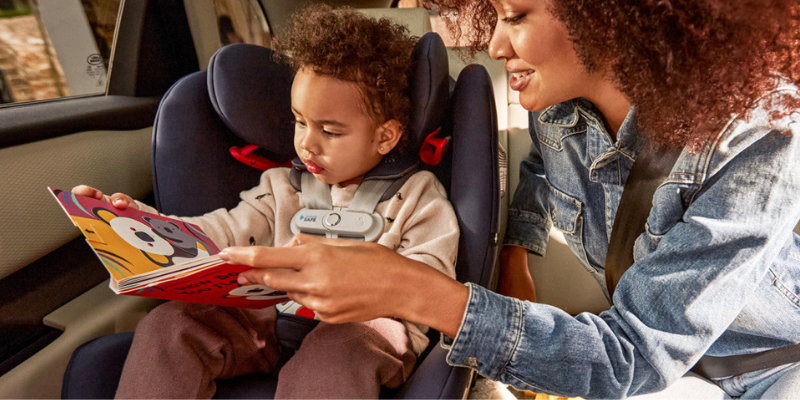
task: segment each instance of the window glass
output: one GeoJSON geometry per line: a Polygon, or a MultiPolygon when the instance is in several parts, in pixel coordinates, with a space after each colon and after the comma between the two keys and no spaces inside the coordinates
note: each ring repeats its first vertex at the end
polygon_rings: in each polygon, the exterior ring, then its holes
{"type": "Polygon", "coordinates": [[[210,58],[220,47],[234,43],[247,43],[266,47],[270,47],[271,39],[270,30],[260,4],[258,0],[193,0],[184,2],[187,17],[192,34],[200,69],[206,69],[210,58]]]}
{"type": "Polygon", "coordinates": [[[271,40],[266,20],[260,6],[256,0],[214,0],[214,7],[216,16],[220,42],[222,46],[234,43],[246,43],[269,47],[271,40]]]}
{"type": "Polygon", "coordinates": [[[0,0],[0,103],[16,103],[64,97],[105,93],[111,50],[120,0],[0,0]]]}

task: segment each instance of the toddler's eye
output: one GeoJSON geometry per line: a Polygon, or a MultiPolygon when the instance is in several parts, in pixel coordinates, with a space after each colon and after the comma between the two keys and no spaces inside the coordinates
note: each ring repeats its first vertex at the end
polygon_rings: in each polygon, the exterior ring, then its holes
{"type": "Polygon", "coordinates": [[[341,134],[329,132],[330,131],[322,130],[323,134],[329,137],[333,138],[341,136],[341,134]]]}

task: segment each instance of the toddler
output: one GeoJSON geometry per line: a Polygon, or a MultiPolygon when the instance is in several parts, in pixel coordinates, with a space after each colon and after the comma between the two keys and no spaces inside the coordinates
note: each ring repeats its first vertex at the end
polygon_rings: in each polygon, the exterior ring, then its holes
{"type": "MultiPolygon", "coordinates": [[[[403,384],[415,366],[416,357],[428,346],[427,327],[387,317],[361,323],[331,324],[322,322],[306,337],[296,354],[283,366],[275,334],[276,308],[257,310],[241,309],[170,301],[154,309],[138,325],[116,394],[117,398],[211,398],[215,392],[215,380],[255,373],[279,373],[276,398],[378,398],[381,386],[396,388],[403,384]]],[[[385,158],[403,150],[403,133],[409,118],[408,82],[415,39],[408,36],[407,30],[384,19],[374,20],[352,10],[316,6],[298,13],[285,39],[275,47],[296,71],[291,93],[292,110],[295,116],[295,151],[307,170],[318,180],[329,185],[333,207],[347,207],[364,176],[385,158]]],[[[428,171],[415,172],[392,198],[379,203],[375,211],[384,219],[384,229],[377,242],[454,278],[459,234],[457,220],[440,182],[428,171]]],[[[274,168],[263,173],[259,185],[241,193],[241,203],[231,210],[219,209],[199,217],[181,219],[199,225],[220,248],[248,245],[283,246],[292,241],[291,218],[304,207],[302,195],[291,185],[288,168],[274,168]]],[[[119,208],[133,207],[152,212],[158,211],[121,193],[107,196],[89,186],[77,186],[72,192],[107,201],[119,208]]]]}

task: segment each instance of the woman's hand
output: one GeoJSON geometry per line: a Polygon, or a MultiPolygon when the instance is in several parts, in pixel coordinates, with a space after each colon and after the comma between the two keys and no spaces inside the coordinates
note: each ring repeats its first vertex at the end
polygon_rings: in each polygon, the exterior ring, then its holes
{"type": "Polygon", "coordinates": [[[116,208],[121,210],[128,208],[137,209],[139,208],[131,196],[121,193],[116,193],[110,196],[103,194],[100,190],[84,185],[80,185],[72,188],[72,193],[104,201],[111,204],[116,208]]]}
{"type": "Polygon", "coordinates": [[[468,297],[468,288],[425,264],[404,257],[380,244],[321,238],[300,234],[295,237],[288,247],[278,248],[253,246],[226,248],[223,253],[229,262],[256,267],[240,275],[240,283],[264,284],[276,290],[286,291],[291,299],[313,310],[323,321],[335,323],[370,320],[381,317],[396,317],[427,325],[453,337],[458,330],[468,297]]]}
{"type": "Polygon", "coordinates": [[[535,287],[528,266],[528,249],[518,246],[504,246],[500,254],[500,269],[498,285],[498,293],[507,296],[517,298],[521,300],[535,302],[536,300],[535,287]]]}

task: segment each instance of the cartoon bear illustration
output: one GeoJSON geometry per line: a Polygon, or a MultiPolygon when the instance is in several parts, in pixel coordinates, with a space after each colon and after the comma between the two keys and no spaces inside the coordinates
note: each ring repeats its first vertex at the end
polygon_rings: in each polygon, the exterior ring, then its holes
{"type": "Polygon", "coordinates": [[[144,216],[141,218],[151,226],[155,234],[165,239],[172,244],[175,249],[175,253],[172,257],[179,257],[189,260],[210,255],[205,249],[200,247],[202,243],[198,238],[183,231],[177,223],[144,216]]]}
{"type": "MultiPolygon", "coordinates": [[[[209,255],[208,251],[198,249],[196,239],[194,243],[195,252],[179,246],[159,235],[151,226],[132,218],[119,216],[111,210],[101,207],[95,207],[92,211],[99,220],[108,224],[117,235],[130,245],[140,250],[150,261],[159,266],[166,267],[209,255]]],[[[149,217],[149,222],[158,220],[149,217]]],[[[173,236],[179,236],[173,232],[173,236]]],[[[182,232],[185,236],[190,236],[182,232]]]]}

